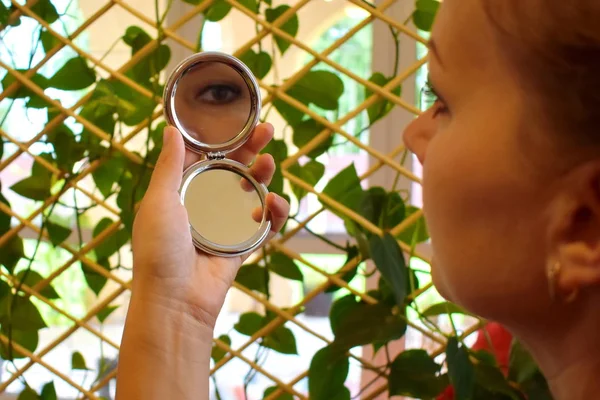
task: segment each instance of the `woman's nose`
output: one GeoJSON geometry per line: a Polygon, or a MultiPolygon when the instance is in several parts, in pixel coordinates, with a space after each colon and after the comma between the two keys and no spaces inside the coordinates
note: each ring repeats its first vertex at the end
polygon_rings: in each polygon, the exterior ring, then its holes
{"type": "Polygon", "coordinates": [[[408,125],[405,129],[403,135],[403,139],[406,146],[409,150],[415,154],[421,164],[423,164],[425,160],[426,151],[430,141],[433,137],[435,133],[436,127],[435,121],[433,115],[434,110],[430,109],[422,114],[408,125]]]}

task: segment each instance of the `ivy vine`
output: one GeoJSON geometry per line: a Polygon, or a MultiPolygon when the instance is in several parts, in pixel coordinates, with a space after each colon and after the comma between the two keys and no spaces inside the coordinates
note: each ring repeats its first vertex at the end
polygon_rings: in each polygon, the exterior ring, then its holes
{"type": "MultiPolygon", "coordinates": [[[[9,104],[3,122],[17,99],[24,102],[26,109],[46,112],[48,125],[38,142],[47,145],[32,164],[30,175],[9,187],[15,193],[38,204],[51,198],[51,204],[42,211],[35,250],[26,253],[23,238],[12,231],[12,218],[0,210],[0,263],[3,273],[0,282],[0,331],[9,341],[0,341],[0,357],[11,363],[38,349],[39,331],[48,327],[38,305],[26,288],[36,287],[39,294],[52,302],[61,298],[59,291],[34,266],[40,245],[43,241],[56,248],[68,243],[81,252],[91,240],[102,239],[85,257],[108,273],[121,267],[119,253],[130,241],[135,208],[145,193],[154,164],[161,150],[164,122],[153,121],[163,89],[162,74],[171,59],[171,48],[164,42],[163,22],[171,6],[172,0],[161,14],[156,3],[157,38],[138,26],[128,26],[121,38],[137,61],[122,73],[143,90],[138,90],[114,77],[104,78],[90,61],[78,54],[68,60],[50,77],[38,71],[29,77],[44,93],[48,89],[79,93],[86,98],[75,114],[90,123],[85,125],[67,120],[50,99],[21,84],[17,76],[7,73],[0,81],[9,104]],[[99,200],[116,202],[119,217],[106,217],[91,226],[91,237],[84,239],[85,212],[99,205],[80,206],[72,188],[90,170],[99,200]],[[146,145],[139,151],[123,151],[119,144],[128,138],[124,132],[139,128],[146,145]],[[54,213],[57,205],[71,209],[74,217],[69,221],[54,213]]],[[[310,399],[349,400],[352,394],[345,385],[349,371],[351,349],[372,345],[374,352],[387,351],[388,344],[405,336],[410,310],[419,310],[411,294],[420,288],[418,277],[398,244],[399,240],[414,246],[429,239],[423,218],[395,237],[390,230],[418,211],[394,188],[373,187],[364,190],[353,163],[327,182],[322,192],[386,232],[380,237],[323,203],[323,207],[343,218],[348,236],[347,246],[334,245],[345,253],[347,262],[372,260],[380,274],[379,286],[366,294],[377,303],[367,302],[350,293],[333,302],[329,317],[335,340],[315,353],[307,376],[310,399]]],[[[516,342],[512,349],[509,376],[504,376],[491,353],[470,351],[457,332],[446,336],[448,343],[445,354],[435,358],[422,349],[406,350],[372,372],[388,381],[389,396],[399,395],[431,400],[452,384],[457,399],[550,399],[545,381],[528,353],[516,342]]],[[[337,110],[346,87],[338,75],[317,65],[285,90],[286,94],[320,115],[337,110]]],[[[303,272],[294,260],[282,252],[272,251],[256,263],[243,265],[235,281],[269,299],[269,278],[272,274],[303,283],[303,272]]],[[[286,121],[294,146],[302,147],[326,128],[321,122],[276,97],[263,115],[264,120],[273,109],[286,121]]],[[[277,58],[290,50],[291,42],[276,36],[272,50],[264,49],[260,42],[239,57],[261,79],[277,68],[277,58]]],[[[260,339],[255,361],[260,364],[268,351],[292,355],[299,353],[293,330],[282,323],[260,339]]],[[[318,159],[334,145],[332,137],[307,154],[306,159],[290,167],[288,171],[314,187],[323,180],[326,166],[318,159]]],[[[277,312],[244,312],[232,329],[249,337],[278,318],[277,312]]],[[[290,10],[290,5],[273,6],[271,0],[239,0],[242,7],[272,23],[290,10]]],[[[429,32],[439,5],[438,0],[417,0],[410,20],[422,31],[429,32]]],[[[98,296],[107,283],[106,276],[88,263],[77,262],[88,288],[98,296]]],[[[419,313],[424,325],[441,334],[430,319],[440,315],[467,314],[453,304],[441,303],[419,313]]],[[[38,0],[30,10],[54,28],[64,17],[50,0],[38,0]]],[[[19,29],[22,19],[32,17],[17,13],[17,7],[0,1],[0,26],[5,30],[19,29]]],[[[394,104],[381,98],[366,110],[368,125],[357,130],[357,136],[388,115],[394,104]]],[[[39,25],[32,54],[39,50],[47,53],[62,45],[53,32],[39,25]]],[[[35,391],[22,376],[24,387],[18,399],[57,399],[53,381],[35,391]]],[[[203,11],[205,21],[219,22],[233,10],[229,1],[217,0],[203,11]]],[[[264,151],[273,155],[277,166],[288,157],[288,147],[283,139],[273,140],[264,151]]],[[[294,13],[278,28],[296,38],[301,21],[294,13]]],[[[269,189],[289,199],[279,167],[269,189]]],[[[89,370],[83,354],[76,352],[71,356],[73,370],[89,370]]],[[[394,77],[375,71],[368,80],[379,86],[387,85],[394,77]]],[[[348,284],[360,273],[357,268],[338,271],[336,275],[348,284]]],[[[305,190],[290,183],[291,193],[299,203],[308,194],[305,190]]],[[[102,324],[117,307],[109,305],[96,315],[102,324]]],[[[278,399],[293,398],[274,386],[264,392],[264,397],[279,393],[278,399]]],[[[228,355],[216,345],[211,358],[217,364],[228,355]]],[[[225,334],[216,339],[230,346],[232,338],[225,334]]],[[[106,373],[108,366],[101,366],[95,383],[106,373]]],[[[13,206],[0,193],[0,202],[9,209],[13,206]]],[[[243,383],[247,386],[256,371],[250,370],[243,383]]],[[[197,6],[204,0],[178,0],[197,6]]],[[[331,282],[327,294],[342,288],[331,282]]],[[[203,27],[199,28],[198,47],[201,51],[203,27]]],[[[396,44],[400,33],[389,27],[396,44]]],[[[8,142],[0,143],[0,161],[8,142]]],[[[29,68],[17,69],[18,74],[28,74],[29,68]]],[[[374,94],[365,87],[364,99],[374,94]]],[[[393,73],[398,73],[398,53],[393,73]]],[[[401,95],[401,85],[391,91],[401,95]]]]}

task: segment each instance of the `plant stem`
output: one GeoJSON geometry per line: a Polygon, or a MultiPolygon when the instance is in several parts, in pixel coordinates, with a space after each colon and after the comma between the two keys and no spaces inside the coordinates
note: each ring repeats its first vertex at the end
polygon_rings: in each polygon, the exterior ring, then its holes
{"type": "MultiPolygon", "coordinates": [[[[316,233],[306,226],[302,228],[307,231],[310,234],[320,239],[328,244],[333,247],[341,251],[346,252],[347,252],[347,248],[343,247],[327,238],[324,236],[316,233]]],[[[298,223],[302,223],[295,217],[291,218],[298,223]]]]}

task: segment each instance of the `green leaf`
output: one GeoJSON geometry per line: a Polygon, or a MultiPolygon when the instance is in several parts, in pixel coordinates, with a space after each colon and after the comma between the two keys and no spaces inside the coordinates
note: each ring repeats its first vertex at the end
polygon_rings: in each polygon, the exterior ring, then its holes
{"type": "Polygon", "coordinates": [[[122,210],[121,216],[121,220],[125,226],[125,231],[129,237],[131,237],[135,212],[134,207],[143,197],[146,191],[150,181],[152,171],[145,167],[142,172],[139,165],[133,163],[129,163],[130,165],[124,169],[132,173],[132,175],[120,180],[120,191],[118,191],[117,202],[118,207],[122,210]]]}
{"type": "MultiPolygon", "coordinates": [[[[337,110],[339,103],[339,99],[344,91],[344,85],[342,80],[334,73],[324,70],[311,70],[286,91],[287,95],[295,99],[306,106],[313,104],[325,110],[337,110]]],[[[274,99],[273,105],[282,117],[293,127],[301,123],[304,116],[304,112],[297,109],[293,106],[280,99],[274,99]]]]}
{"type": "MultiPolygon", "coordinates": [[[[291,126],[294,126],[300,123],[305,115],[303,111],[298,110],[296,107],[289,104],[283,100],[278,98],[275,98],[272,103],[275,108],[283,119],[291,126]]],[[[290,96],[294,97],[293,95],[290,96]]]]}
{"type": "MultiPolygon", "coordinates": [[[[311,118],[309,119],[303,120],[296,124],[292,125],[293,135],[292,137],[294,145],[299,148],[302,148],[312,140],[325,129],[324,125],[311,118]]],[[[315,159],[327,151],[333,143],[334,137],[330,132],[330,135],[306,155],[309,157],[315,159]]]]}
{"type": "MultiPolygon", "coordinates": [[[[220,348],[215,344],[213,344],[211,355],[211,356],[215,363],[219,362],[226,354],[226,352],[220,348]]],[[[218,339],[223,342],[227,344],[229,346],[231,346],[231,339],[226,335],[220,335],[218,339]]]]}
{"type": "Polygon", "coordinates": [[[33,175],[18,182],[11,186],[11,189],[16,193],[24,197],[34,200],[43,201],[51,195],[50,191],[51,187],[51,174],[41,174],[39,175],[33,175]]]}
{"type": "Polygon", "coordinates": [[[111,194],[114,186],[119,180],[124,172],[125,165],[122,158],[118,152],[100,165],[97,169],[92,172],[92,176],[97,187],[105,198],[111,194]]]}
{"type": "Polygon", "coordinates": [[[4,266],[10,274],[18,262],[24,256],[24,252],[23,241],[19,236],[15,235],[4,244],[0,253],[0,264],[4,265],[4,266]]]}
{"type": "MultiPolygon", "coordinates": [[[[414,243],[417,244],[423,243],[429,239],[429,234],[428,232],[424,215],[421,215],[417,221],[395,237],[405,243],[410,244],[414,243]]],[[[420,209],[410,205],[406,207],[406,218],[409,217],[420,209]]]]}
{"type": "Polygon", "coordinates": [[[405,321],[400,318],[400,315],[394,315],[392,308],[386,304],[379,303],[375,304],[358,303],[358,305],[349,310],[349,304],[346,305],[347,309],[340,313],[341,317],[331,326],[335,326],[335,340],[331,347],[341,352],[344,352],[355,347],[375,342],[386,343],[400,338],[404,335],[407,326],[405,321]]]}
{"type": "Polygon", "coordinates": [[[19,394],[17,400],[39,400],[40,398],[37,393],[37,392],[28,386],[19,394]]]}
{"type": "MultiPolygon", "coordinates": [[[[129,240],[129,236],[124,228],[122,228],[117,231],[110,234],[101,241],[94,249],[97,259],[100,260],[107,259],[121,249],[129,240]]],[[[114,223],[109,217],[105,217],[97,224],[93,231],[93,237],[95,238],[114,223]]]]}
{"type": "Polygon", "coordinates": [[[62,124],[47,134],[48,141],[53,145],[56,156],[57,165],[62,169],[68,172],[71,172],[75,163],[83,159],[85,151],[85,146],[77,141],[74,134],[70,128],[63,124],[62,124]]]}
{"type": "MultiPolygon", "coordinates": [[[[152,88],[152,84],[151,79],[158,74],[167,66],[171,56],[171,49],[166,45],[162,44],[158,48],[153,50],[134,65],[126,74],[126,75],[147,88],[152,88]]],[[[132,56],[138,51],[134,48],[132,48],[132,56]]]]}
{"type": "Polygon", "coordinates": [[[287,94],[305,104],[311,103],[325,110],[336,110],[339,106],[339,100],[344,92],[344,84],[340,77],[332,72],[324,70],[311,70],[293,85],[287,92],[287,94]]]}
{"type": "Polygon", "coordinates": [[[498,364],[496,359],[494,355],[488,351],[484,350],[477,350],[475,351],[471,351],[471,356],[475,358],[480,361],[480,363],[493,367],[498,367],[498,364]]]}
{"type": "Polygon", "coordinates": [[[104,323],[104,322],[113,312],[119,308],[119,306],[107,306],[104,308],[96,314],[96,316],[100,322],[100,323],[104,323]]]}
{"type": "MultiPolygon", "coordinates": [[[[289,168],[289,172],[293,174],[304,181],[311,186],[315,187],[323,176],[325,172],[325,166],[317,161],[311,160],[302,166],[297,163],[289,168]]],[[[299,187],[292,184],[292,189],[297,199],[300,200],[305,196],[307,192],[303,189],[299,187]]]]}
{"type": "Polygon", "coordinates": [[[67,239],[70,235],[72,231],[70,228],[67,228],[49,221],[46,221],[45,226],[47,230],[50,240],[54,247],[58,246],[67,239]]]}
{"type": "Polygon", "coordinates": [[[43,29],[40,34],[40,39],[42,43],[43,48],[46,53],[50,52],[52,49],[61,43],[61,41],[55,36],[48,31],[44,29],[43,29]]]}
{"type": "MultiPolygon", "coordinates": [[[[6,296],[10,294],[11,294],[11,288],[8,284],[8,283],[2,280],[0,280],[0,302],[6,296]]],[[[0,318],[2,315],[3,314],[0,314],[0,318]]],[[[1,310],[0,310],[1,313],[3,311],[1,310]]]]}
{"type": "Polygon", "coordinates": [[[89,370],[86,365],[86,364],[85,360],[83,356],[80,352],[77,351],[72,353],[72,369],[81,370],[89,370]]]}
{"type": "Polygon", "coordinates": [[[422,314],[423,317],[431,317],[441,315],[459,314],[466,315],[473,315],[461,307],[453,303],[447,302],[443,302],[441,303],[435,304],[426,309],[422,314]]]}
{"type": "MultiPolygon", "coordinates": [[[[287,144],[282,140],[271,140],[267,146],[263,149],[262,154],[270,154],[274,159],[276,165],[280,165],[287,157],[288,153],[287,144]]],[[[268,187],[269,191],[277,194],[289,201],[289,196],[283,192],[284,190],[284,178],[280,168],[276,168],[270,184],[268,187]]]]}
{"type": "Polygon", "coordinates": [[[257,264],[249,264],[241,267],[237,275],[235,280],[240,284],[251,290],[257,291],[261,293],[266,294],[267,293],[266,282],[266,272],[265,268],[257,264]]]}
{"type": "MultiPolygon", "coordinates": [[[[346,265],[352,260],[360,254],[358,247],[352,246],[347,248],[347,257],[344,263],[340,269],[346,265]]],[[[357,273],[359,267],[355,267],[348,271],[344,273],[344,274],[341,278],[344,282],[350,283],[357,273]]],[[[325,293],[331,293],[336,291],[340,289],[341,287],[333,283],[330,287],[325,290],[325,293]]]]}
{"type": "Polygon", "coordinates": [[[488,391],[493,393],[506,395],[513,400],[521,400],[517,393],[509,384],[500,370],[496,367],[480,363],[475,366],[475,377],[476,383],[488,391]]]}
{"type": "Polygon", "coordinates": [[[334,351],[328,346],[316,352],[312,359],[309,370],[308,378],[309,396],[310,400],[330,400],[334,398],[338,398],[345,388],[344,384],[349,372],[349,362],[347,357],[340,357],[338,353],[334,351]]]}
{"type": "Polygon", "coordinates": [[[463,346],[459,346],[459,341],[454,337],[452,337],[448,340],[446,352],[448,371],[450,381],[454,387],[457,400],[468,400],[472,398],[475,385],[475,374],[474,367],[469,357],[467,349],[463,346]]]}
{"type": "MultiPolygon", "coordinates": [[[[381,98],[368,108],[367,111],[370,123],[371,124],[384,117],[393,109],[395,103],[392,102],[383,98],[381,98]]],[[[369,79],[369,81],[383,88],[386,85],[393,79],[384,76],[384,75],[376,71],[369,79]]],[[[390,91],[399,97],[401,93],[401,86],[399,86],[390,91]]],[[[369,98],[374,92],[367,87],[365,87],[365,98],[369,98]]]]}
{"type": "Polygon", "coordinates": [[[430,32],[432,27],[438,10],[440,5],[440,2],[436,0],[416,0],[416,9],[412,17],[414,23],[417,28],[421,30],[426,32],[430,32]]]}
{"type": "Polygon", "coordinates": [[[132,25],[127,28],[123,36],[123,40],[127,45],[131,47],[133,56],[136,53],[152,40],[151,36],[147,33],[139,26],[132,25]]]}
{"type": "Polygon", "coordinates": [[[263,51],[259,52],[260,53],[255,52],[251,49],[250,49],[242,55],[241,55],[240,59],[243,63],[247,65],[252,72],[258,79],[262,79],[268,74],[271,69],[272,65],[272,60],[271,56],[267,53],[263,51]]]}
{"type": "MultiPolygon", "coordinates": [[[[19,330],[13,328],[10,333],[12,337],[12,343],[17,344],[32,353],[34,353],[37,348],[39,341],[39,335],[37,330],[19,330]]],[[[11,352],[9,352],[9,346],[0,341],[0,358],[10,361],[17,359],[28,358],[25,354],[19,352],[13,347],[11,352]]],[[[9,337],[9,332],[8,325],[2,325],[2,329],[0,330],[4,336],[9,337]]]]}
{"type": "MultiPolygon", "coordinates": [[[[112,81],[100,80],[95,88],[94,95],[90,101],[86,106],[90,109],[87,113],[92,114],[93,120],[99,120],[105,116],[110,116],[116,112],[123,123],[128,126],[134,126],[148,119],[152,114],[156,104],[153,100],[133,90],[127,85],[119,81],[112,81]]],[[[103,129],[106,133],[112,133],[106,129],[103,129]]],[[[111,123],[109,127],[115,125],[111,123]]]]}
{"type": "MultiPolygon", "coordinates": [[[[41,281],[45,280],[37,271],[31,270],[23,270],[16,274],[16,279],[20,282],[22,281],[26,285],[31,288],[32,288],[41,281]],[[24,275],[25,279],[23,280],[24,275]]],[[[50,283],[38,291],[40,294],[48,299],[56,299],[61,298],[50,283]]]]}
{"type": "Polygon", "coordinates": [[[257,14],[259,10],[259,3],[255,0],[240,0],[239,2],[240,4],[254,13],[257,14]]]}
{"type": "MultiPolygon", "coordinates": [[[[82,271],[87,284],[90,289],[97,295],[98,295],[107,283],[107,278],[96,271],[92,269],[88,266],[82,263],[82,271]]],[[[110,271],[110,265],[108,259],[103,259],[96,262],[101,266],[108,271],[110,271]]]]}
{"type": "Polygon", "coordinates": [[[19,295],[12,297],[12,303],[9,298],[4,299],[7,301],[2,303],[4,307],[12,307],[12,314],[10,320],[8,313],[1,315],[0,322],[3,325],[8,324],[13,328],[11,329],[26,331],[36,331],[45,328],[47,326],[39,311],[31,301],[19,295]]]}
{"type": "MultiPolygon", "coordinates": [[[[362,201],[363,196],[365,195],[361,185],[361,183],[355,168],[354,164],[351,164],[343,170],[339,172],[336,176],[331,179],[323,190],[323,193],[333,199],[352,210],[357,210],[362,201]]],[[[330,208],[330,207],[324,204],[325,207],[330,208]]],[[[332,211],[334,212],[340,214],[336,211],[332,211]]]]}
{"type": "Polygon", "coordinates": [[[350,294],[340,298],[333,303],[330,309],[329,318],[332,331],[335,335],[339,332],[339,328],[342,324],[342,323],[352,312],[358,308],[359,304],[356,300],[354,295],[350,294]]]}
{"type": "Polygon", "coordinates": [[[509,379],[518,383],[521,384],[533,378],[539,370],[539,367],[528,350],[518,340],[514,339],[511,346],[509,358],[509,379]]]}
{"type": "Polygon", "coordinates": [[[51,107],[51,104],[40,96],[33,94],[26,103],[26,107],[29,108],[40,109],[47,108],[51,107]]]}
{"type": "Polygon", "coordinates": [[[53,382],[49,382],[43,386],[41,394],[41,400],[57,400],[57,396],[55,388],[53,382]]]}
{"type": "MultiPolygon", "coordinates": [[[[273,399],[275,400],[294,400],[294,398],[291,394],[284,392],[278,396],[273,399]]],[[[279,388],[275,386],[274,387],[270,387],[266,389],[263,395],[263,398],[266,398],[273,393],[279,388]]]]}
{"type": "MultiPolygon", "coordinates": [[[[7,97],[12,99],[21,98],[38,96],[28,88],[22,85],[19,89],[7,97]]],[[[28,79],[30,80],[43,90],[48,88],[48,79],[44,76],[38,73],[36,73],[28,79]]],[[[18,82],[16,78],[12,74],[7,73],[3,78],[1,83],[3,88],[6,89],[14,82],[18,82]]],[[[16,71],[22,74],[25,74],[29,71],[26,69],[17,69],[16,71]]]]}
{"type": "Polygon", "coordinates": [[[447,385],[447,381],[438,375],[441,368],[424,350],[416,349],[404,351],[392,362],[390,373],[388,377],[389,391],[389,396],[407,396],[415,398],[434,398],[440,394],[447,385]]]}
{"type": "Polygon", "coordinates": [[[549,386],[547,381],[541,372],[537,372],[533,378],[523,383],[521,386],[524,390],[527,400],[552,400],[553,397],[550,391],[549,386]]]}
{"type": "Polygon", "coordinates": [[[377,235],[373,235],[370,240],[370,252],[377,269],[381,272],[382,276],[393,291],[396,302],[400,307],[403,307],[409,285],[408,269],[402,252],[395,238],[388,233],[386,233],[383,238],[377,235]]]}
{"type": "Polygon", "coordinates": [[[276,252],[271,255],[269,266],[270,270],[275,273],[281,276],[292,280],[303,281],[304,278],[302,273],[296,263],[291,258],[286,255],[282,253],[276,252]]]}
{"type": "Polygon", "coordinates": [[[239,321],[234,325],[234,329],[240,333],[249,336],[251,336],[259,330],[264,326],[264,317],[254,312],[249,312],[241,315],[239,321]]]}
{"type": "Polygon", "coordinates": [[[377,226],[383,227],[383,229],[389,229],[394,227],[405,219],[405,206],[404,202],[398,193],[394,192],[387,193],[382,187],[372,187],[367,190],[360,206],[361,214],[371,222],[377,226]]]}
{"type": "Polygon", "coordinates": [[[9,8],[6,6],[1,2],[0,3],[0,24],[3,25],[7,24],[10,14],[9,8]]]}
{"type": "MultiPolygon", "coordinates": [[[[374,292],[377,294],[374,297],[381,302],[386,304],[391,307],[397,304],[396,297],[393,290],[386,279],[382,276],[380,276],[378,282],[378,290],[374,292]]],[[[409,288],[407,288],[407,293],[409,293],[409,288]]]]}
{"type": "Polygon", "coordinates": [[[56,9],[50,0],[38,0],[30,9],[50,25],[51,24],[56,21],[59,17],[56,9]]]}
{"type": "Polygon", "coordinates": [[[297,350],[295,337],[290,329],[283,326],[279,326],[270,334],[264,338],[263,343],[264,346],[283,354],[298,354],[297,350]]]}
{"type": "MultiPolygon", "coordinates": [[[[279,26],[279,30],[280,29],[293,37],[296,37],[299,27],[299,21],[298,17],[295,12],[286,22],[279,26]]],[[[265,11],[267,22],[272,23],[279,17],[292,7],[286,5],[282,5],[275,8],[274,9],[270,8],[265,11]]],[[[289,47],[291,43],[288,41],[274,34],[276,44],[280,51],[282,55],[286,52],[289,47]]]]}
{"type": "Polygon", "coordinates": [[[223,0],[215,0],[213,3],[205,13],[205,16],[208,21],[217,22],[223,19],[228,15],[232,8],[231,4],[223,0]]]}
{"type": "MultiPolygon", "coordinates": [[[[0,210],[0,236],[9,231],[11,227],[11,215],[8,214],[0,210]]],[[[10,210],[11,206],[7,199],[0,193],[0,202],[4,203],[10,210]]]]}
{"type": "Polygon", "coordinates": [[[49,80],[49,85],[52,87],[63,90],[80,90],[91,86],[96,80],[96,75],[94,70],[88,66],[86,59],[82,57],[74,57],[66,62],[49,80]]]}

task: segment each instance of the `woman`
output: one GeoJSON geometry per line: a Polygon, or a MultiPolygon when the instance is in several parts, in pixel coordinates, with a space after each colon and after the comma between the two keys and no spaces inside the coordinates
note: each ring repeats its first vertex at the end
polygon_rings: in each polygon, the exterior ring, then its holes
{"type": "MultiPolygon", "coordinates": [[[[433,280],[443,296],[482,316],[501,322],[529,348],[545,373],[556,400],[594,399],[600,388],[596,374],[600,367],[600,341],[595,330],[600,328],[600,136],[597,124],[600,108],[600,4],[595,0],[541,1],[444,0],[432,33],[430,67],[432,87],[439,97],[435,105],[407,128],[403,138],[424,165],[423,195],[425,212],[434,249],[433,280]]],[[[148,194],[139,213],[134,234],[134,289],[120,358],[118,400],[149,399],[208,399],[208,376],[213,326],[227,291],[241,262],[196,256],[188,236],[183,209],[177,203],[176,190],[183,165],[183,144],[171,128],[167,130],[165,147],[148,194]]],[[[288,209],[286,203],[272,195],[269,206],[278,229],[288,209]]],[[[274,171],[271,158],[262,155],[253,169],[266,182],[274,171]]],[[[256,153],[272,134],[267,127],[258,128],[248,153],[256,153]]]]}

